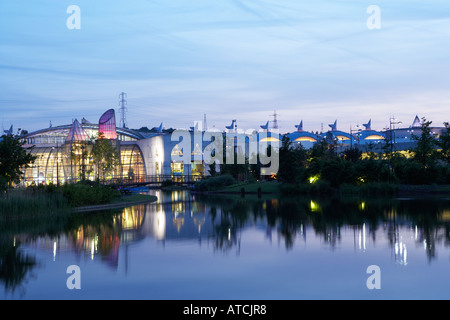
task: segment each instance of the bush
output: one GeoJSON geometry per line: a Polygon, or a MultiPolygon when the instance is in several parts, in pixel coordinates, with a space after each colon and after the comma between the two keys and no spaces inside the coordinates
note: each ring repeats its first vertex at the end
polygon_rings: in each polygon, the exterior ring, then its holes
{"type": "Polygon", "coordinates": [[[116,197],[120,196],[119,191],[115,189],[110,187],[97,184],[86,184],[80,183],[78,184],[65,184],[63,187],[63,194],[68,200],[70,205],[75,207],[93,205],[104,204],[112,202],[116,197]]]}
{"type": "Polygon", "coordinates": [[[208,191],[217,190],[217,189],[237,183],[236,179],[232,177],[232,176],[228,174],[223,174],[225,175],[221,175],[213,177],[209,177],[209,178],[198,181],[194,186],[194,190],[199,191],[208,191]]]}

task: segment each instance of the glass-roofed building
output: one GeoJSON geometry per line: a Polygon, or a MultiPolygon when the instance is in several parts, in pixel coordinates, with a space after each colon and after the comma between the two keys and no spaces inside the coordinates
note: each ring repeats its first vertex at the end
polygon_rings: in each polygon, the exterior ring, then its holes
{"type": "Polygon", "coordinates": [[[24,178],[20,185],[71,183],[83,180],[92,180],[130,182],[143,182],[153,178],[159,181],[168,179],[181,180],[188,176],[195,180],[204,176],[208,173],[209,169],[202,158],[204,148],[209,142],[197,139],[196,130],[186,130],[190,138],[190,147],[179,148],[179,142],[172,140],[171,131],[164,131],[162,125],[145,133],[116,126],[115,113],[113,108],[102,114],[98,123],[92,123],[83,118],[80,123],[76,118],[70,125],[54,126],[26,134],[20,138],[25,142],[24,147],[37,157],[34,163],[28,168],[24,168],[24,178]],[[109,141],[119,154],[120,161],[108,174],[101,174],[101,170],[94,160],[91,153],[95,140],[100,136],[109,141]],[[187,156],[181,161],[176,160],[183,154],[187,156]]]}
{"type": "Polygon", "coordinates": [[[69,125],[51,127],[26,134],[22,138],[25,143],[24,148],[30,148],[30,153],[37,157],[32,166],[24,170],[24,180],[22,184],[26,185],[42,183],[53,183],[76,182],[83,179],[94,180],[99,177],[98,169],[90,155],[94,141],[98,136],[99,132],[114,145],[120,155],[120,164],[104,179],[127,179],[137,181],[145,177],[145,164],[142,157],[142,153],[136,141],[145,138],[141,133],[124,128],[116,128],[114,110],[110,109],[103,114],[98,124],[93,124],[83,119],[81,123],[76,119],[69,125]],[[107,119],[106,126],[101,120],[107,119]]]}
{"type": "MultiPolygon", "coordinates": [[[[163,130],[162,124],[146,132],[117,127],[114,109],[109,109],[100,116],[98,123],[92,123],[83,118],[81,121],[73,120],[71,124],[54,126],[29,133],[21,137],[30,153],[36,156],[35,162],[28,168],[24,168],[24,178],[21,185],[75,182],[82,180],[97,180],[131,182],[141,182],[148,181],[149,177],[159,177],[163,179],[181,180],[187,175],[196,179],[209,175],[210,167],[205,161],[206,151],[213,140],[208,137],[216,135],[221,138],[232,138],[232,149],[227,145],[227,152],[232,150],[245,155],[249,161],[253,161],[256,155],[261,156],[261,148],[279,148],[285,135],[295,145],[301,145],[307,149],[324,139],[336,141],[341,151],[354,146],[364,151],[371,150],[382,150],[387,140],[392,140],[395,150],[409,150],[414,144],[414,135],[420,135],[422,123],[417,115],[411,126],[404,128],[393,128],[382,131],[372,130],[370,119],[361,130],[355,130],[349,133],[337,129],[337,119],[330,127],[329,131],[315,134],[303,130],[303,120],[296,127],[296,131],[283,135],[269,129],[269,122],[261,126],[261,130],[248,133],[237,129],[236,120],[223,131],[217,130],[202,131],[195,126],[185,130],[163,130]],[[99,165],[95,163],[91,153],[94,143],[99,136],[110,142],[120,156],[120,161],[110,172],[102,175],[99,165]],[[184,137],[178,140],[173,133],[184,133],[184,137]]],[[[445,131],[446,127],[431,127],[432,134],[437,138],[445,131]]],[[[12,125],[10,130],[5,130],[5,134],[12,134],[12,125]]],[[[268,175],[275,174],[270,170],[263,173],[268,175]]],[[[216,165],[216,172],[220,168],[216,165]]]]}

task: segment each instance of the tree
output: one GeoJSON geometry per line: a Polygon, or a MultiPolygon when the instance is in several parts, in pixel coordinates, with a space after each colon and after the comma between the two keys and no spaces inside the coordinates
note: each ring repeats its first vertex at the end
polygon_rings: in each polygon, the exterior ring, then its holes
{"type": "Polygon", "coordinates": [[[436,157],[436,138],[432,135],[430,126],[433,121],[427,121],[423,116],[421,127],[421,134],[418,136],[413,134],[412,137],[417,143],[416,147],[411,150],[414,154],[413,159],[419,162],[422,166],[427,167],[434,164],[434,161],[436,157]]]}
{"type": "Polygon", "coordinates": [[[102,180],[105,180],[106,176],[114,171],[115,167],[120,164],[120,154],[114,146],[110,140],[104,138],[104,134],[100,132],[97,139],[95,141],[92,148],[91,154],[94,162],[97,167],[97,179],[99,180],[101,175],[102,180]]]}
{"type": "Polygon", "coordinates": [[[439,139],[436,143],[441,149],[440,154],[440,158],[448,163],[450,163],[450,127],[449,123],[446,122],[444,123],[446,130],[444,133],[440,135],[439,139]]]}
{"type": "Polygon", "coordinates": [[[281,146],[279,150],[279,169],[277,175],[277,179],[283,182],[290,183],[301,182],[298,180],[302,180],[302,175],[304,171],[304,167],[306,159],[306,152],[300,143],[298,146],[293,146],[291,141],[284,135],[281,146]]]}
{"type": "Polygon", "coordinates": [[[30,154],[23,146],[26,142],[20,141],[19,136],[7,135],[3,135],[0,144],[0,176],[6,181],[8,186],[11,187],[13,183],[17,183],[21,180],[24,173],[22,170],[23,168],[28,167],[34,162],[37,157],[30,154]]]}
{"type": "Polygon", "coordinates": [[[346,149],[343,153],[343,159],[347,160],[348,161],[354,162],[354,163],[359,161],[360,160],[361,160],[362,155],[362,151],[360,150],[356,147],[351,147],[353,148],[346,149]]]}

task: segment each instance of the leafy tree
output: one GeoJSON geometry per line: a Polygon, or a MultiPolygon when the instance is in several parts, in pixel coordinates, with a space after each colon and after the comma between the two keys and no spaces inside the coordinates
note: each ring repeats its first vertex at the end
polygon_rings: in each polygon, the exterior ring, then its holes
{"type": "Polygon", "coordinates": [[[327,158],[330,159],[337,157],[337,139],[333,137],[333,136],[329,131],[326,136],[322,139],[313,145],[313,147],[309,150],[308,154],[308,158],[310,161],[315,160],[319,160],[327,158]]]}
{"type": "Polygon", "coordinates": [[[22,169],[28,166],[35,161],[36,157],[27,152],[27,149],[22,146],[26,143],[20,140],[19,136],[7,135],[3,135],[0,144],[0,174],[7,183],[10,188],[13,183],[19,183],[24,173],[22,169]]]}
{"type": "Polygon", "coordinates": [[[418,137],[417,135],[412,135],[412,137],[417,143],[416,147],[411,150],[414,154],[413,159],[419,162],[422,166],[426,167],[434,164],[434,161],[436,157],[436,144],[437,146],[436,140],[431,131],[430,124],[431,126],[432,121],[427,121],[423,116],[421,127],[421,133],[418,137]]]}
{"type": "Polygon", "coordinates": [[[301,181],[303,179],[303,175],[306,158],[306,152],[300,143],[298,146],[293,146],[291,141],[284,135],[281,146],[279,150],[279,167],[277,177],[280,181],[288,183],[293,183],[301,181]]]}
{"type": "Polygon", "coordinates": [[[343,153],[343,159],[348,160],[346,161],[356,162],[362,159],[362,151],[355,147],[351,147],[353,148],[346,149],[343,153]]]}
{"type": "Polygon", "coordinates": [[[103,137],[105,136],[100,132],[97,139],[93,143],[91,154],[94,162],[97,167],[97,179],[99,180],[101,175],[102,180],[105,180],[106,176],[114,171],[115,167],[120,164],[120,154],[111,141],[103,137]]]}
{"type": "Polygon", "coordinates": [[[442,135],[440,135],[439,139],[436,143],[441,149],[440,154],[440,158],[448,163],[450,163],[450,127],[449,123],[446,122],[444,123],[446,130],[442,135]]]}

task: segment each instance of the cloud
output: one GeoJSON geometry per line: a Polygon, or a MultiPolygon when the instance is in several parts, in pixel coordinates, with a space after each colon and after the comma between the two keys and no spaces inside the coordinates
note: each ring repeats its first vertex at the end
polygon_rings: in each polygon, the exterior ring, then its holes
{"type": "Polygon", "coordinates": [[[0,85],[2,96],[0,111],[2,120],[18,122],[31,130],[47,126],[52,117],[68,123],[77,115],[99,116],[107,109],[118,106],[118,94],[123,91],[128,93],[129,127],[151,126],[162,121],[171,126],[187,127],[207,114],[210,123],[224,128],[231,118],[238,118],[243,126],[257,128],[277,109],[284,130],[292,130],[300,118],[320,131],[320,124],[338,118],[342,128],[372,118],[382,123],[392,111],[407,115],[425,110],[434,117],[444,119],[449,81],[450,19],[444,15],[450,5],[443,1],[377,1],[381,10],[382,30],[367,30],[367,4],[345,1],[322,0],[311,2],[292,0],[232,0],[154,1],[135,0],[132,5],[117,2],[77,0],[76,4],[81,8],[81,30],[68,30],[65,24],[67,17],[65,4],[49,0],[2,3],[0,25],[0,85]]]}

